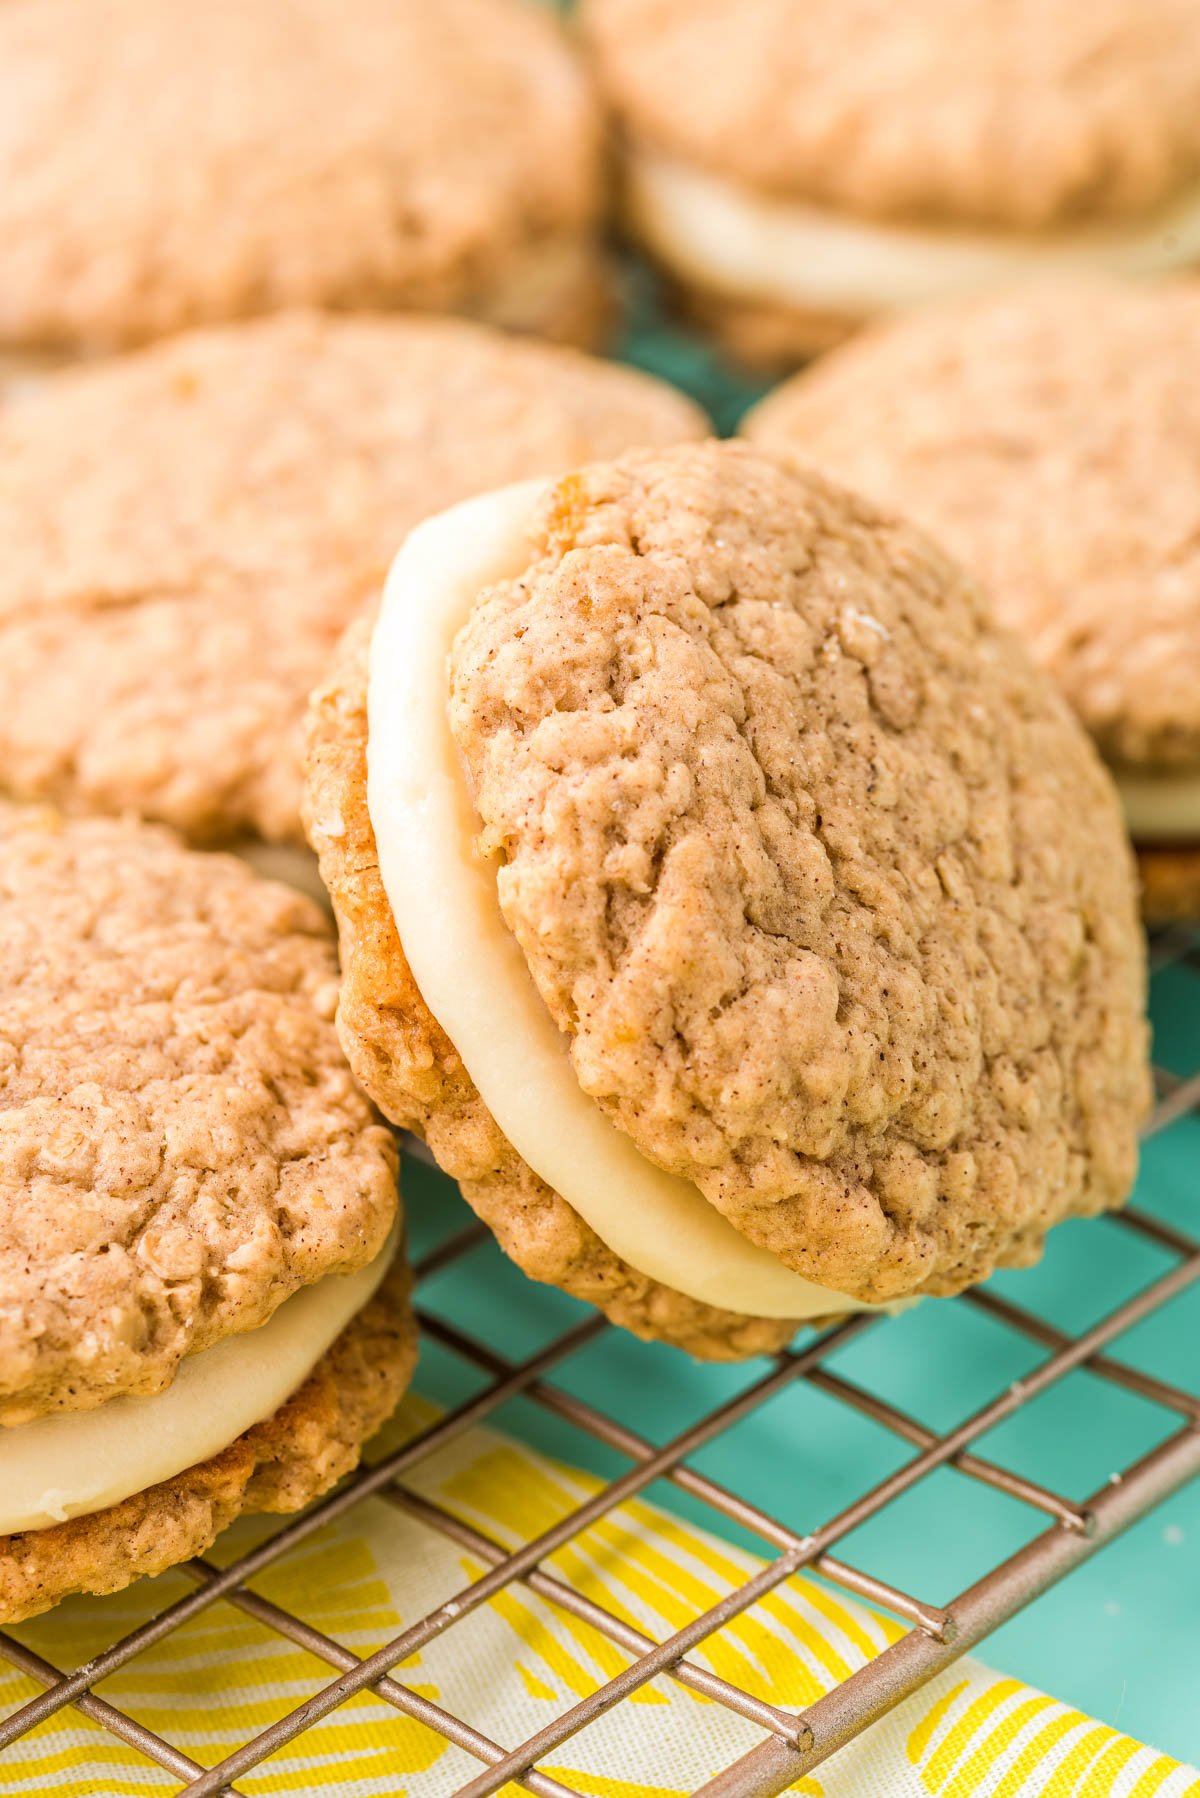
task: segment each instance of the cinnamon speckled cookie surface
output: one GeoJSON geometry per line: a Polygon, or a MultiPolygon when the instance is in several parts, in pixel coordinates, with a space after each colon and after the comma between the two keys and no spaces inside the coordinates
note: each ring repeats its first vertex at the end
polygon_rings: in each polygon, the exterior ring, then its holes
{"type": "MultiPolygon", "coordinates": [[[[981,592],[925,539],[852,497],[746,446],[707,444],[627,456],[559,481],[533,527],[529,569],[481,597],[456,645],[450,715],[488,847],[500,850],[499,900],[586,1091],[654,1162],[693,1181],[740,1230],[810,1279],[869,1300],[954,1291],[1000,1264],[1029,1262],[1057,1219],[1121,1202],[1133,1178],[1136,1128],[1147,1099],[1143,956],[1129,859],[1113,789],[1085,735],[1015,641],[993,629],[981,592]]],[[[362,770],[361,684],[345,673],[318,699],[307,814],[339,917],[346,978],[340,1023],[355,1069],[386,1112],[420,1129],[523,1266],[582,1224],[506,1145],[412,984],[374,866],[362,770]]],[[[702,1353],[747,1353],[747,1322],[713,1313],[687,1345],[702,1353]]],[[[643,1309],[634,1327],[682,1340],[643,1309]]]]}
{"type": "Polygon", "coordinates": [[[754,440],[779,447],[914,518],[981,577],[1002,619],[1021,634],[1113,761],[1169,767],[1200,763],[1200,388],[1183,374],[1200,360],[1200,281],[1189,278],[1164,283],[1062,285],[943,308],[875,329],[779,389],[753,412],[745,428],[754,440]]]}
{"type": "Polygon", "coordinates": [[[549,9],[520,0],[222,0],[181,7],[150,0],[15,0],[0,11],[0,89],[5,97],[0,152],[0,343],[8,347],[110,349],[197,325],[296,306],[459,311],[530,330],[591,341],[603,312],[604,272],[592,240],[601,198],[600,132],[588,85],[549,9]]]}
{"type": "Polygon", "coordinates": [[[1068,220],[1148,212],[1200,178],[1200,37],[1191,0],[922,0],[903,7],[875,0],[585,0],[584,13],[602,89],[631,138],[756,189],[870,217],[951,221],[1037,229],[1068,220]]]}
{"type": "Polygon", "coordinates": [[[134,812],[169,823],[204,844],[247,836],[299,842],[300,735],[304,704],[343,628],[375,595],[400,539],[424,515],[480,489],[628,447],[700,434],[703,420],[689,402],[647,376],[451,319],[329,319],[303,313],[184,337],[96,369],[60,375],[0,416],[0,791],[77,811],[134,812]]]}
{"type": "Polygon", "coordinates": [[[14,1425],[48,1413],[89,1409],[118,1394],[150,1394],[169,1384],[182,1356],[262,1323],[298,1287],[367,1264],[383,1246],[395,1214],[395,1155],[391,1140],[354,1084],[333,1030],[338,971],[330,932],[316,906],[286,888],[259,880],[233,858],[196,854],[160,829],[106,820],[65,821],[48,811],[0,806],[0,1425],[14,1425]]]}

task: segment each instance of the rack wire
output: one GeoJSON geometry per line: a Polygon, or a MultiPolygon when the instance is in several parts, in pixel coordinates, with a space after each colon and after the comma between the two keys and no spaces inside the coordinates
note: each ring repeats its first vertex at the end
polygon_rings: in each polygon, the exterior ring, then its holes
{"type": "MultiPolygon", "coordinates": [[[[44,1689],[0,1722],[0,1752],[69,1706],[179,1779],[179,1793],[206,1798],[238,1792],[237,1781],[364,1689],[474,1757],[481,1771],[445,1798],[485,1798],[510,1784],[543,1798],[583,1798],[539,1766],[563,1742],[657,1678],[675,1680],[748,1720],[762,1733],[759,1744],[697,1791],[695,1798],[772,1798],[816,1767],[1200,1471],[1200,1396],[1150,1375],[1112,1353],[1121,1337],[1200,1278],[1200,1240],[1141,1210],[1126,1209],[1107,1224],[1166,1252],[1170,1266],[1091,1327],[1074,1335],[986,1288],[956,1299],[1046,1353],[1033,1369],[949,1431],[938,1432],[829,1364],[836,1351],[881,1321],[859,1315],[774,1358],[767,1371],[660,1446],[567,1390],[560,1379],[573,1357],[609,1326],[590,1317],[516,1363],[459,1325],[418,1304],[424,1335],[485,1380],[481,1389],[223,1569],[198,1558],[183,1568],[193,1589],[78,1668],[60,1669],[10,1633],[0,1633],[0,1655],[44,1689]],[[96,1685],[221,1600],[327,1665],[333,1676],[299,1705],[208,1768],[95,1692],[96,1685]],[[486,1571],[365,1658],[256,1591],[252,1582],[314,1533],[375,1494],[470,1552],[486,1571]],[[452,1630],[468,1654],[471,1620],[490,1598],[517,1584],[600,1632],[628,1658],[621,1671],[520,1744],[505,1746],[406,1683],[402,1665],[430,1642],[452,1630]],[[667,1480],[721,1520],[756,1536],[768,1555],[759,1571],[665,1640],[655,1641],[546,1563],[556,1550],[658,1480],[667,1480]],[[519,1395],[625,1459],[628,1468],[544,1532],[511,1551],[412,1487],[411,1475],[423,1461],[519,1395]],[[880,1426],[914,1451],[908,1460],[817,1528],[803,1532],[690,1465],[696,1455],[786,1388],[802,1382],[880,1426]],[[694,1657],[734,1619],[802,1568],[890,1612],[907,1627],[894,1643],[802,1711],[787,1710],[736,1686],[694,1657]],[[1045,1529],[947,1603],[934,1604],[850,1563],[835,1552],[843,1539],[943,1468],[1007,1495],[1045,1520],[1045,1529]],[[977,1448],[986,1433],[1078,1369],[1144,1399],[1173,1421],[1156,1444],[1081,1501],[1040,1485],[977,1448]]],[[[1200,1055],[1185,1075],[1157,1069],[1157,1102],[1146,1135],[1159,1134],[1200,1111],[1200,1055]]],[[[1152,939],[1152,965],[1200,968],[1200,935],[1182,927],[1152,939]]],[[[417,1268],[418,1286],[476,1247],[484,1232],[476,1225],[437,1247],[417,1268]]]]}

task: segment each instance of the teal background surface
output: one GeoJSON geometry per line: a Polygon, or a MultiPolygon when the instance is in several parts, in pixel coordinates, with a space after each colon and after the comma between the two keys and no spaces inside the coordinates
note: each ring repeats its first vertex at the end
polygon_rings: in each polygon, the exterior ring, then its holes
{"type": "MultiPolygon", "coordinates": [[[[1200,1487],[1199,1483],[1168,1502],[990,1638],[980,1652],[990,1662],[1185,1760],[1200,1763],[1200,1487]]],[[[698,1455],[694,1464],[801,1530],[815,1528],[913,1454],[898,1438],[817,1391],[799,1382],[698,1455]]],[[[829,1364],[940,1431],[954,1426],[1043,1359],[1047,1352],[965,1304],[929,1300],[904,1315],[877,1323],[834,1356],[829,1364]]],[[[1047,1526],[1041,1515],[951,1470],[942,1470],[843,1541],[838,1555],[932,1603],[944,1603],[1047,1526]]],[[[1068,1377],[979,1442],[979,1451],[1079,1501],[1178,1426],[1178,1418],[1085,1372],[1068,1377]]],[[[555,1372],[557,1382],[659,1443],[761,1375],[766,1363],[710,1368],[610,1328],[555,1372]]],[[[1080,1332],[1172,1265],[1172,1257],[1108,1220],[1067,1224],[1054,1232],[1039,1268],[996,1276],[996,1290],[1072,1332],[1080,1332]]],[[[425,1286],[422,1301],[512,1358],[526,1356],[588,1310],[562,1293],[526,1281],[489,1240],[425,1286]]],[[[737,382],[708,349],[665,324],[645,276],[631,276],[634,323],[621,354],[693,391],[726,432],[757,391],[737,382]]],[[[1193,1234],[1200,1232],[1200,1117],[1175,1123],[1146,1147],[1136,1203],[1193,1234]]],[[[1200,1285],[1118,1341],[1116,1356],[1194,1392],[1200,1385],[1200,1285]]],[[[1182,1075],[1200,1069],[1200,973],[1177,966],[1154,979],[1156,1061],[1182,1075]]],[[[470,1215],[452,1183],[409,1158],[404,1180],[416,1256],[464,1226],[470,1215]]],[[[628,1464],[523,1399],[500,1412],[499,1427],[573,1463],[613,1476],[628,1464]]],[[[416,1384],[428,1397],[453,1404],[481,1383],[455,1357],[429,1345],[416,1384]]],[[[761,1546],[666,1484],[649,1496],[756,1550],[761,1546]]]]}

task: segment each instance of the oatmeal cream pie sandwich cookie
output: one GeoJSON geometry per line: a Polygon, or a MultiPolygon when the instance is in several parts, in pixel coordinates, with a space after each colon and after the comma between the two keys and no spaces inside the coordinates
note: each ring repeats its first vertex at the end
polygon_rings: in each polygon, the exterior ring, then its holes
{"type": "Polygon", "coordinates": [[[1143,952],[1128,852],[1111,783],[1086,736],[1016,641],[994,629],[976,586],[919,534],[762,451],[712,443],[639,453],[470,501],[412,531],[394,564],[377,624],[356,627],[312,714],[306,818],[340,924],[342,1041],[361,1080],[388,1117],[419,1133],[525,1271],[593,1302],[631,1329],[715,1359],[779,1348],[802,1321],[959,1289],[1001,1265],[1034,1261],[1052,1223],[1121,1203],[1134,1176],[1136,1127],[1147,1098],[1143,952]]]}
{"type": "Polygon", "coordinates": [[[604,195],[601,123],[585,73],[551,10],[528,0],[211,0],[198,7],[155,0],[12,0],[0,7],[0,359],[36,364],[127,347],[193,327],[293,308],[458,312],[504,327],[591,346],[608,331],[611,281],[597,238],[604,195]]]}
{"type": "Polygon", "coordinates": [[[667,272],[690,310],[750,365],[785,366],[826,348],[871,318],[951,296],[1092,271],[1136,276],[1200,263],[1200,39],[1193,0],[919,0],[899,7],[883,0],[584,0],[584,14],[599,82],[622,131],[625,215],[635,236],[667,272]]]}
{"type": "Polygon", "coordinates": [[[1200,280],[1184,277],[1136,286],[1114,283],[1057,286],[964,303],[875,329],[775,392],[751,414],[745,428],[753,440],[779,448],[913,517],[982,578],[1003,621],[1019,632],[1091,731],[1117,782],[1138,854],[1146,914],[1154,920],[1200,917],[1200,390],[1186,372],[1200,364],[1200,280]]]}
{"type": "Polygon", "coordinates": [[[225,856],[197,854],[157,827],[0,805],[0,1622],[32,1616],[73,1592],[109,1593],[205,1551],[221,1529],[245,1511],[294,1512],[352,1468],[407,1386],[416,1349],[397,1214],[394,1143],[352,1081],[332,1025],[337,973],[329,926],[312,902],[225,856]]]}
{"type": "Polygon", "coordinates": [[[134,355],[51,378],[39,395],[0,415],[0,793],[77,812],[132,813],[175,826],[197,844],[239,846],[301,883],[315,879],[299,819],[303,709],[344,627],[377,597],[397,542],[422,517],[482,489],[525,476],[557,473],[587,459],[703,433],[704,419],[686,399],[649,377],[558,347],[521,340],[458,320],[290,315],[183,336],[134,355]]]}

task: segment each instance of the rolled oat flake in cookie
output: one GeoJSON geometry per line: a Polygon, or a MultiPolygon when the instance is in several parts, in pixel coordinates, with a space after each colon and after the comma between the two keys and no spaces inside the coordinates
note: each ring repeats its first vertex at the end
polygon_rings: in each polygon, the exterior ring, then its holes
{"type": "Polygon", "coordinates": [[[393,1141],[355,1085],[333,1031],[336,961],[326,921],[311,901],[223,856],[198,854],[157,828],[0,805],[0,1622],[37,1614],[73,1592],[109,1593],[205,1551],[220,1530],[245,1511],[296,1511],[357,1463],[362,1445],[388,1417],[407,1384],[416,1351],[397,1213],[393,1141]]]}
{"type": "Polygon", "coordinates": [[[134,345],[190,327],[294,308],[448,311],[590,347],[607,330],[610,281],[596,239],[602,184],[600,121],[584,75],[551,10],[525,0],[212,0],[192,7],[150,0],[14,0],[0,8],[0,357],[48,361],[134,345]]]}
{"type": "Polygon", "coordinates": [[[687,307],[748,363],[786,366],[824,349],[872,319],[947,298],[1088,273],[1142,276],[1200,264],[1200,40],[1193,0],[789,0],[583,0],[598,81],[621,129],[625,216],[634,234],[668,274],[687,307]]]}
{"type": "Polygon", "coordinates": [[[525,1271],[595,1303],[627,1327],[715,1359],[778,1348],[802,1321],[959,1290],[999,1266],[1031,1263],[1052,1223],[1121,1203],[1134,1177],[1136,1128],[1147,1099],[1143,953],[1128,852],[1113,787],[1085,734],[1015,640],[996,630],[976,585],[918,533],[781,460],[738,444],[631,453],[552,482],[523,483],[460,506],[413,531],[393,567],[378,621],[355,629],[312,714],[306,819],[338,917],[344,977],[338,1024],[351,1062],[385,1114],[419,1133],[525,1271]]]}
{"type": "Polygon", "coordinates": [[[1187,372],[1200,365],[1200,281],[1186,277],[1157,283],[1061,285],[957,305],[875,329],[775,392],[751,414],[745,428],[753,439],[785,450],[914,518],[981,577],[1003,622],[1017,631],[1087,725],[1115,777],[1138,856],[1145,912],[1153,920],[1200,917],[1200,391],[1187,372]]]}
{"type": "Polygon", "coordinates": [[[589,458],[702,433],[701,414],[665,384],[566,349],[524,341],[457,320],[334,318],[297,314],[182,337],[94,369],[56,375],[39,395],[0,415],[0,793],[77,812],[134,813],[175,826],[196,843],[304,848],[299,808],[304,705],[344,627],[377,597],[396,544],[412,523],[474,492],[521,476],[557,473],[589,458]]]}

